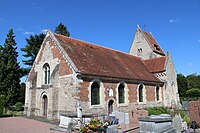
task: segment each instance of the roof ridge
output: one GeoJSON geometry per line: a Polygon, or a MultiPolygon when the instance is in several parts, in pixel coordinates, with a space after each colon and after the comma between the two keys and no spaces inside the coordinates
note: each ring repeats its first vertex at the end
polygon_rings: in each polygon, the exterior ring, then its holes
{"type": "Polygon", "coordinates": [[[166,58],[166,56],[162,56],[160,57],[148,59],[143,59],[143,61],[149,60],[153,60],[162,58],[166,58]]]}
{"type": "Polygon", "coordinates": [[[68,37],[60,34],[54,33],[55,34],[69,39],[82,42],[82,43],[86,43],[87,45],[91,45],[105,49],[106,49],[117,52],[130,56],[134,57],[135,58],[142,59],[140,57],[132,55],[128,53],[125,53],[125,52],[114,49],[99,45],[99,44],[89,42],[78,39],[72,37],[68,37]]]}
{"type": "Polygon", "coordinates": [[[150,35],[155,41],[163,53],[165,54],[159,43],[157,41],[153,35],[152,31],[151,33],[150,31],[150,35]]]}
{"type": "Polygon", "coordinates": [[[151,47],[154,52],[158,52],[160,54],[165,55],[164,51],[162,49],[159,44],[154,37],[151,32],[149,33],[141,29],[140,30],[147,41],[150,45],[151,47]],[[160,49],[161,50],[157,50],[152,46],[153,44],[151,42],[151,40],[149,40],[149,36],[152,40],[153,38],[153,40],[155,43],[160,49]]]}

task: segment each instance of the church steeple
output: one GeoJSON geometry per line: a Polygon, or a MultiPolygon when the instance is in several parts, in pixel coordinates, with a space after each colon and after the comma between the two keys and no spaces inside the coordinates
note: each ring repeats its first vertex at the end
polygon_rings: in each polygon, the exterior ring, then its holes
{"type": "Polygon", "coordinates": [[[163,51],[157,42],[154,38],[151,32],[150,34],[140,28],[138,24],[137,26],[136,28],[136,32],[132,43],[131,48],[129,53],[133,55],[138,56],[144,59],[149,59],[158,57],[165,56],[164,52],[163,51]]]}

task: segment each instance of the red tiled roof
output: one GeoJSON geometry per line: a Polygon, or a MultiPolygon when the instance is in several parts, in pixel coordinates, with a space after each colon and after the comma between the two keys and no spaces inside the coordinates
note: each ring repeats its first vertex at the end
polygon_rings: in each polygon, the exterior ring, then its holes
{"type": "Polygon", "coordinates": [[[142,62],[140,58],[127,54],[121,52],[106,48],[93,44],[92,44],[78,40],[60,35],[56,34],[54,34],[57,39],[66,52],[80,72],[81,74],[85,74],[95,76],[103,76],[107,77],[134,80],[144,81],[157,82],[161,83],[161,81],[154,76],[151,72],[149,72],[145,65],[142,62]]]}
{"type": "Polygon", "coordinates": [[[150,72],[154,73],[163,72],[165,69],[166,56],[163,56],[163,57],[151,59],[146,60],[142,60],[143,62],[149,70],[150,72]]]}
{"type": "Polygon", "coordinates": [[[156,41],[151,34],[149,34],[146,32],[142,30],[141,30],[150,44],[155,52],[156,52],[162,55],[165,55],[163,51],[159,45],[156,41]]]}

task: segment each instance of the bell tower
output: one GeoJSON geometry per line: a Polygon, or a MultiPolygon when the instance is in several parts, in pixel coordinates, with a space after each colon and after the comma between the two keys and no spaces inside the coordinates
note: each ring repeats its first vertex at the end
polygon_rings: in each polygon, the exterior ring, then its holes
{"type": "Polygon", "coordinates": [[[132,43],[129,53],[129,54],[140,57],[143,59],[150,59],[159,57],[164,56],[165,56],[165,55],[163,51],[159,45],[154,38],[152,34],[153,33],[148,33],[141,29],[140,29],[139,25],[137,25],[136,30],[136,32],[133,40],[132,43]]]}

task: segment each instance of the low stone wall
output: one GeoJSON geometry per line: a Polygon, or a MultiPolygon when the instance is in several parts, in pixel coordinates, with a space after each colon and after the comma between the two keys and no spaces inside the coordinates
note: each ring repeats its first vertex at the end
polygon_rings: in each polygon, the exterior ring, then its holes
{"type": "Polygon", "coordinates": [[[199,124],[200,126],[200,100],[196,101],[190,101],[189,104],[189,116],[191,120],[192,121],[196,121],[198,125],[199,124]]]}

